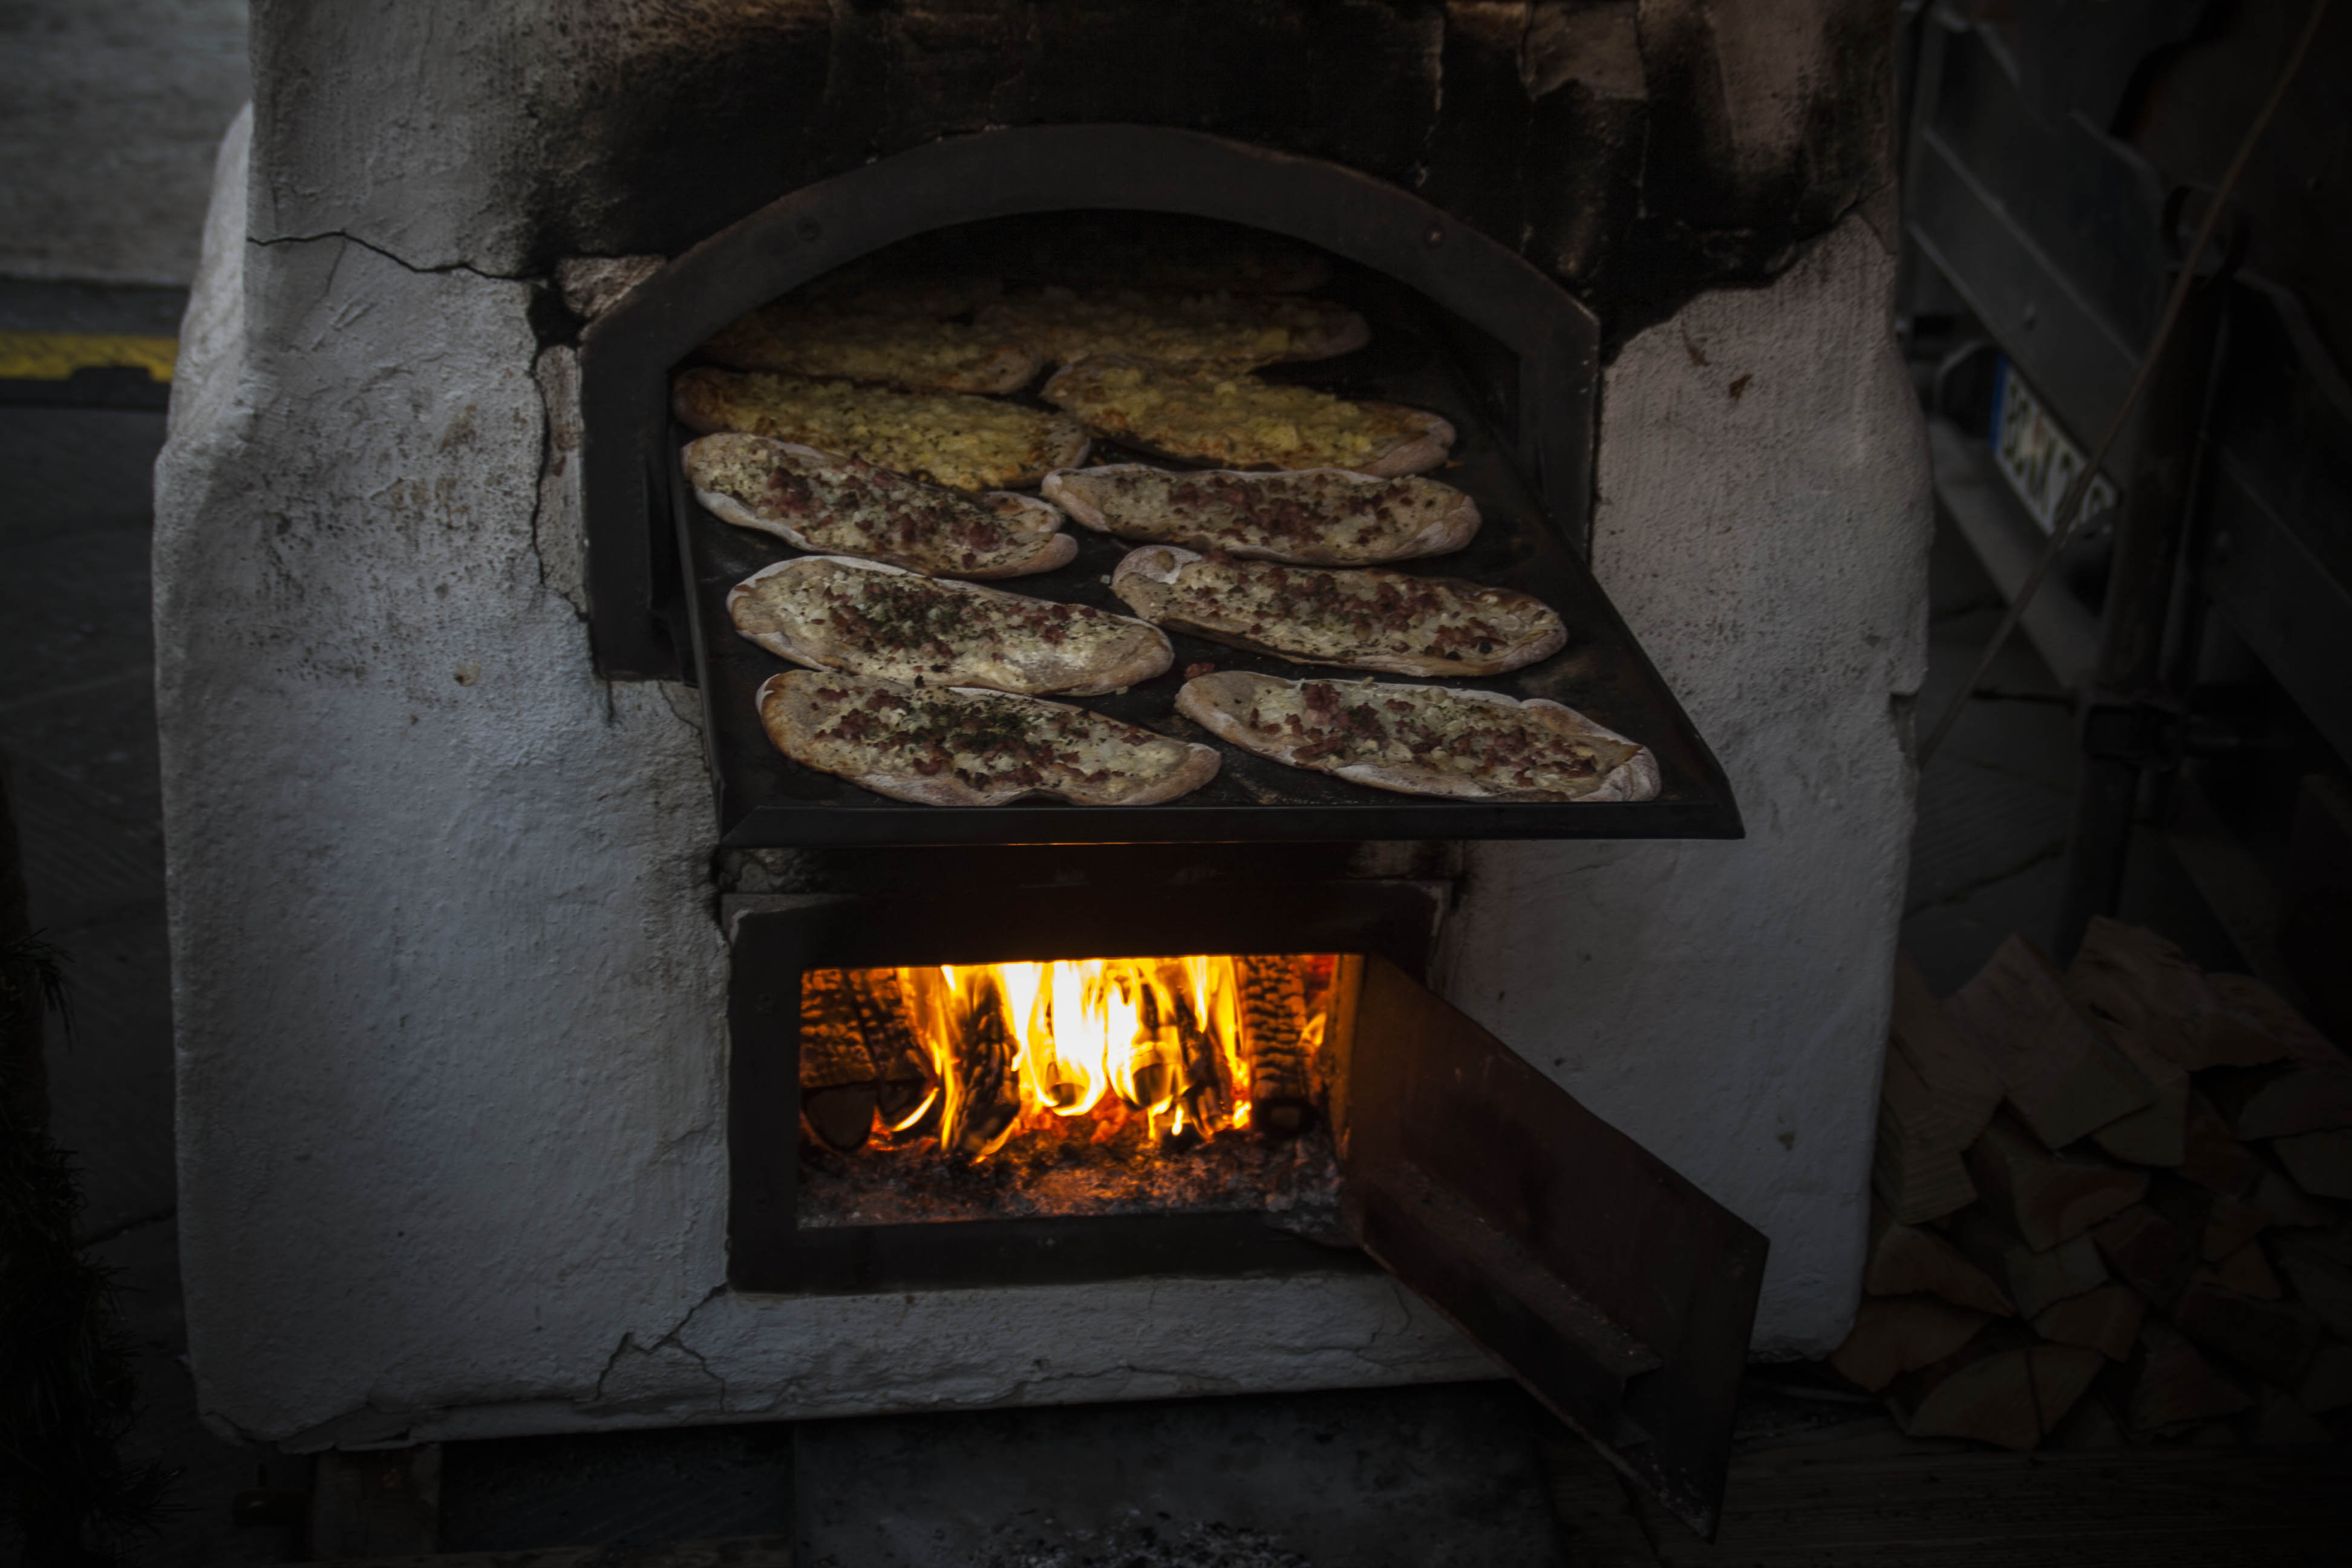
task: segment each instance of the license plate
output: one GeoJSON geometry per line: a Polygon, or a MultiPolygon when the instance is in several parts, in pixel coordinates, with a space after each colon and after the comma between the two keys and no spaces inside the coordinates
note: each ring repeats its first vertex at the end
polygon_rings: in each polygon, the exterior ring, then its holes
{"type": "MultiPolygon", "coordinates": [[[[2005,357],[2000,359],[1989,437],[1998,468],[2033,521],[2045,534],[2053,531],[2057,507],[2086,461],[2083,452],[2057,423],[2033,391],[2005,357]]],[[[2085,521],[2116,507],[2120,498],[2116,487],[2102,474],[2093,479],[2080,509],[2079,519],[2085,521]]]]}

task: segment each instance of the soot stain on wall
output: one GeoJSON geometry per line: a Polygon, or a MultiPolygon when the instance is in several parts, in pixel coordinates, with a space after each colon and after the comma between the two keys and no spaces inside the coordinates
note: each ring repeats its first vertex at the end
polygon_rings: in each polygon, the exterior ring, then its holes
{"type": "Polygon", "coordinates": [[[941,137],[1012,125],[1112,121],[1182,126],[1340,163],[1407,186],[1530,258],[1583,299],[1603,320],[1609,351],[1701,289],[1769,280],[1811,240],[1891,179],[1893,11],[1870,0],[1340,0],[1311,7],[1232,0],[1024,0],[1013,4],[962,0],[775,0],[745,7],[704,0],[629,0],[560,40],[577,68],[548,70],[525,106],[551,157],[525,178],[539,265],[566,255],[675,254],[791,189],[941,137]]]}

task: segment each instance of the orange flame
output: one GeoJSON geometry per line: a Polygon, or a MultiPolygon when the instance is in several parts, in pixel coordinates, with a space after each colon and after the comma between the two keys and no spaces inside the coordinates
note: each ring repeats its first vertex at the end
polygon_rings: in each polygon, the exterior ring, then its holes
{"type": "Polygon", "coordinates": [[[1094,1118],[1097,1142],[1137,1120],[1150,1140],[1208,1139],[1251,1127],[1256,1037],[1274,1026],[1293,1063],[1314,1054],[1323,1036],[1325,994],[1336,960],[1325,954],[1276,960],[1192,954],[1184,957],[1067,960],[851,972],[854,984],[879,984],[903,1002],[904,1019],[928,1084],[908,1089],[913,1109],[876,1119],[876,1132],[887,1142],[936,1135],[940,1151],[966,1160],[985,1160],[1024,1129],[1041,1132],[1076,1119],[1094,1118]],[[1290,1003],[1268,1002],[1264,994],[1268,972],[1294,975],[1290,1003]],[[1251,973],[1258,975],[1259,1000],[1244,996],[1251,973]]]}

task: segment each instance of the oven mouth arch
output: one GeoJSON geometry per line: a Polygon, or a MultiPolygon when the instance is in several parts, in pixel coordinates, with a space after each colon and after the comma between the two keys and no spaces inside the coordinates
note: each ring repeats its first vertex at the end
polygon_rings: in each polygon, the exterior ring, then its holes
{"type": "Polygon", "coordinates": [[[1600,327],[1591,311],[1517,253],[1411,192],[1341,165],[1183,129],[1097,122],[996,130],[943,139],[798,189],[751,214],[670,261],[583,331],[580,349],[581,473],[592,649],[600,676],[627,679],[685,679],[692,659],[660,603],[675,553],[653,521],[667,478],[668,377],[673,367],[726,323],[833,268],[918,235],[993,218],[1079,210],[1171,214],[1230,222],[1304,242],[1385,275],[1516,353],[1514,456],[1551,528],[1580,555],[1586,545],[1600,327]]]}

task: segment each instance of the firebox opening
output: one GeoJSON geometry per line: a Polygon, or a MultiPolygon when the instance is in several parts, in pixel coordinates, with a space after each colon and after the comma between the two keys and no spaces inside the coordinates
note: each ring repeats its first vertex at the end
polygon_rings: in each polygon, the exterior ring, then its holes
{"type": "Polygon", "coordinates": [[[1336,953],[1187,955],[805,971],[800,984],[801,1226],[813,1228],[965,1220],[1152,1214],[1255,1212],[1289,1216],[1302,1231],[1333,1229],[1339,1186],[1328,1087],[1337,1078],[1336,1005],[1347,961],[1336,953]]]}

